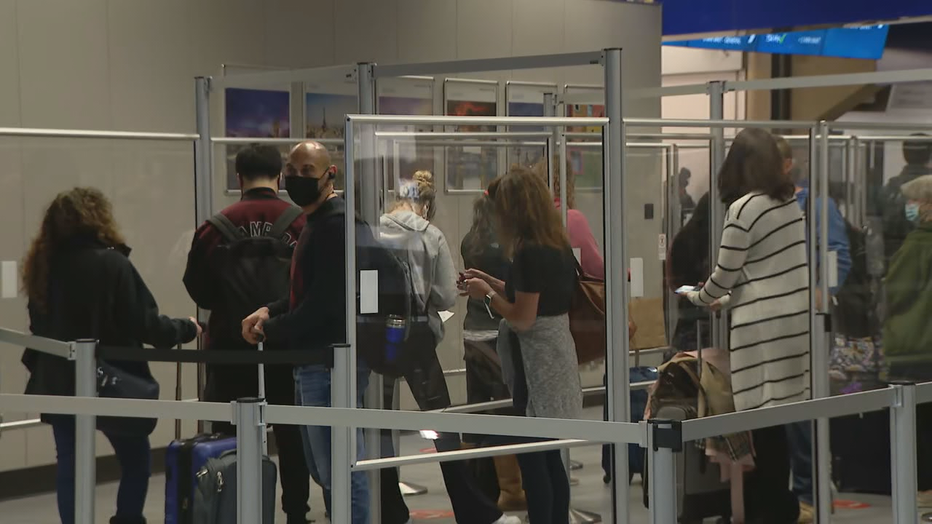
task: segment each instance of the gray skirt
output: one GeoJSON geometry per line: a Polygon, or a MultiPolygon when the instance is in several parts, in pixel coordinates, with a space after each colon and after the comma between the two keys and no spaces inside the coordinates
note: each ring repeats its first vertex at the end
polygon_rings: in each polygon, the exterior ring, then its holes
{"type": "Polygon", "coordinates": [[[538,317],[532,327],[525,331],[515,331],[506,320],[501,321],[497,348],[502,364],[503,378],[510,391],[514,392],[516,376],[512,358],[514,350],[521,352],[528,393],[527,416],[535,417],[573,419],[580,418],[582,413],[582,394],[575,345],[569,327],[569,318],[566,314],[558,316],[538,317]],[[512,347],[511,333],[517,334],[520,348],[512,347]]]}

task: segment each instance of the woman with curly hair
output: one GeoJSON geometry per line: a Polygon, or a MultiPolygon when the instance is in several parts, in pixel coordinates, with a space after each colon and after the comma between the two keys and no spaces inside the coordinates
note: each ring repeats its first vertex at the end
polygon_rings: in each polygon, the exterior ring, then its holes
{"type": "MultiPolygon", "coordinates": [[[[92,339],[106,346],[141,349],[144,343],[164,349],[192,340],[202,332],[194,319],[172,319],[159,314],[156,302],[128,257],[129,252],[114,220],[110,203],[98,189],[76,188],[58,195],[48,207],[38,234],[32,243],[23,265],[23,288],[29,300],[30,329],[35,335],[65,341],[92,339]]],[[[150,446],[148,437],[110,434],[105,431],[123,471],[117,498],[117,511],[110,524],[145,524],[143,513],[150,473],[150,446]]],[[[57,452],[57,484],[58,506],[62,524],[73,524],[75,519],[75,424],[73,416],[42,414],[42,420],[52,426],[57,452]]],[[[26,389],[27,394],[71,396],[75,394],[74,364],[66,359],[26,349],[22,360],[31,373],[26,389]]],[[[152,379],[147,362],[108,361],[111,365],[131,375],[152,379]]]]}

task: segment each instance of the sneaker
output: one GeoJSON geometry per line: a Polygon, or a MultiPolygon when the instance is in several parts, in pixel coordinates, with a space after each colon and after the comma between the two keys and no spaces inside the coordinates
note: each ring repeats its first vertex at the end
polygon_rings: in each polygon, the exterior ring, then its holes
{"type": "Polygon", "coordinates": [[[500,518],[492,524],[522,524],[520,517],[504,515],[504,513],[500,518]]]}
{"type": "Polygon", "coordinates": [[[799,505],[800,507],[798,522],[798,524],[812,524],[814,521],[814,510],[813,506],[807,503],[800,501],[799,505]]]}

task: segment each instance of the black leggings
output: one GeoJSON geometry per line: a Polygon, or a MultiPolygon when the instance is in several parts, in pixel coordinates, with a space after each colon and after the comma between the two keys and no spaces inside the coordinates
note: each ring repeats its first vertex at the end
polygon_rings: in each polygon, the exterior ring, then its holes
{"type": "Polygon", "coordinates": [[[534,524],[568,524],[569,520],[570,500],[570,486],[559,449],[517,455],[528,504],[528,514],[530,522],[534,524]]]}
{"type": "Polygon", "coordinates": [[[752,431],[755,452],[755,470],[746,477],[744,495],[746,516],[749,521],[760,522],[768,524],[785,524],[797,522],[799,513],[799,501],[789,487],[790,467],[787,433],[785,426],[776,426],[752,431]]]}

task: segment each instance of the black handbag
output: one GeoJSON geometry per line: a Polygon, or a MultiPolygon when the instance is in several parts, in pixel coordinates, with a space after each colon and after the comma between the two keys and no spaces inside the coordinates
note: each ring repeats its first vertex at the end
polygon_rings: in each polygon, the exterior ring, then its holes
{"type": "MultiPolygon", "coordinates": [[[[104,398],[158,400],[160,391],[159,384],[154,378],[137,376],[104,361],[98,361],[97,372],[97,391],[99,397],[104,398]]],[[[150,435],[154,430],[157,424],[157,419],[151,418],[98,416],[96,420],[97,429],[108,435],[127,437],[145,437],[150,435]]]]}

